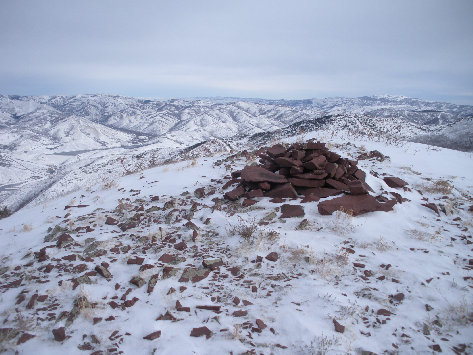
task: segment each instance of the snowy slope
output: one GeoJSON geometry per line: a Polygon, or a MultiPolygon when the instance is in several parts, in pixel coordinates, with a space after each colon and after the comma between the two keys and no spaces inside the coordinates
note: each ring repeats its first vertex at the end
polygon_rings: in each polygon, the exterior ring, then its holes
{"type": "MultiPolygon", "coordinates": [[[[232,171],[252,163],[257,157],[225,152],[225,146],[215,141],[169,156],[178,161],[119,178],[109,185],[93,184],[69,194],[26,207],[0,222],[0,279],[1,349],[22,354],[72,354],[99,351],[111,353],[122,351],[126,354],[221,354],[225,353],[302,354],[420,353],[473,351],[472,254],[471,246],[473,175],[472,154],[415,143],[391,143],[364,136],[354,138],[349,131],[334,132],[323,129],[283,138],[282,142],[301,142],[312,138],[321,139],[342,156],[353,158],[366,151],[377,150],[389,158],[383,161],[360,159],[359,166],[368,174],[367,181],[377,194],[398,193],[408,200],[396,205],[393,212],[377,212],[355,217],[341,213],[321,217],[314,202],[303,204],[305,217],[280,219],[280,203],[270,203],[268,198],[256,198],[258,204],[249,207],[223,200],[223,186],[232,171]],[[180,278],[189,267],[201,270],[202,260],[220,258],[224,264],[195,283],[180,278]],[[408,189],[391,189],[382,181],[382,175],[395,175],[408,182],[408,189]],[[140,224],[123,232],[109,217],[126,224],[139,216],[140,224]],[[70,235],[72,244],[58,247],[57,238],[63,233],[70,235]],[[193,328],[209,329],[209,337],[193,337],[193,328]],[[112,274],[106,278],[95,272],[96,266],[105,266],[112,274]],[[421,204],[436,203],[441,211],[439,216],[421,204]],[[63,327],[65,339],[54,340],[53,330],[63,327]],[[271,262],[264,257],[275,251],[279,259],[271,262]],[[179,160],[192,157],[194,153],[207,155],[195,160],[179,160]],[[198,188],[204,188],[204,197],[193,192],[198,188]],[[250,227],[251,233],[243,234],[241,226],[250,227]],[[344,327],[343,332],[334,326],[334,320],[344,327]],[[269,224],[257,223],[264,218],[269,224]]],[[[300,198],[283,202],[300,205],[300,198]]]]}
{"type": "Polygon", "coordinates": [[[431,102],[402,97],[378,96],[354,98],[337,98],[305,100],[271,100],[228,98],[217,99],[161,100],[142,99],[105,95],[77,95],[73,96],[40,96],[34,97],[0,96],[0,205],[16,210],[36,199],[42,201],[41,195],[54,197],[102,180],[110,180],[145,166],[144,159],[138,162],[135,158],[145,154],[154,164],[160,159],[167,159],[173,149],[176,154],[181,150],[206,141],[216,141],[222,149],[229,150],[258,142],[269,134],[288,136],[322,128],[332,132],[343,130],[353,134],[394,141],[415,140],[468,151],[473,149],[468,133],[472,130],[473,107],[431,102]]]}

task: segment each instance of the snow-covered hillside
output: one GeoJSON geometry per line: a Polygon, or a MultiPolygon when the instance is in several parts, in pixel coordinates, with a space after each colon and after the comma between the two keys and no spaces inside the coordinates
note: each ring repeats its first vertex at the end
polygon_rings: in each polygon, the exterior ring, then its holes
{"type": "Polygon", "coordinates": [[[473,107],[431,102],[408,98],[384,96],[303,100],[271,100],[226,98],[220,99],[154,100],[105,95],[78,95],[74,96],[44,96],[36,97],[0,96],[0,205],[15,211],[35,199],[42,201],[46,197],[54,197],[102,180],[108,180],[150,165],[168,158],[182,150],[210,140],[223,150],[240,149],[247,145],[263,143],[269,132],[276,132],[283,137],[314,129],[345,130],[354,134],[399,141],[416,140],[426,143],[435,142],[441,146],[470,151],[473,147],[468,135],[472,128],[473,107]],[[139,159],[143,155],[150,159],[139,159]]]}
{"type": "MultiPolygon", "coordinates": [[[[346,158],[373,157],[358,162],[375,196],[398,196],[398,202],[390,212],[375,212],[355,217],[339,212],[327,217],[320,214],[316,202],[301,203],[301,198],[270,202],[269,197],[255,197],[256,204],[246,207],[239,201],[226,201],[224,184],[231,179],[230,173],[258,160],[251,150],[227,152],[228,147],[222,140],[215,140],[184,150],[156,148],[167,163],[98,184],[90,180],[84,188],[78,183],[74,192],[29,205],[7,218],[0,220],[0,322],[0,351],[24,354],[66,354],[98,353],[150,354],[373,354],[471,353],[473,349],[473,274],[472,230],[473,158],[471,154],[417,143],[387,141],[331,128],[312,131],[307,124],[257,137],[268,143],[300,143],[311,139],[322,140],[335,152],[346,158]],[[283,204],[302,205],[304,217],[280,218],[283,204]],[[382,180],[385,175],[400,177],[409,184],[404,188],[391,188],[382,180]],[[436,205],[439,214],[427,207],[428,202],[436,205]],[[290,135],[297,127],[305,132],[290,135]]],[[[111,159],[100,158],[86,169],[104,174],[114,166],[111,159]]],[[[149,149],[142,150],[123,165],[132,169],[132,162],[153,159],[149,149]]],[[[72,182],[88,175],[79,169],[65,180],[72,182]]],[[[124,151],[109,149],[118,159],[124,151]]]]}

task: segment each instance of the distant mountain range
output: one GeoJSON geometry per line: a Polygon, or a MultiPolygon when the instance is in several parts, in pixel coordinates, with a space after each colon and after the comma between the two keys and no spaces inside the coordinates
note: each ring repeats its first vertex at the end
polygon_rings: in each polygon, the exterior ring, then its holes
{"type": "Polygon", "coordinates": [[[90,182],[125,173],[129,169],[138,169],[136,156],[145,156],[155,162],[170,158],[178,151],[210,141],[220,149],[229,149],[242,144],[264,143],[264,137],[273,131],[288,136],[315,129],[342,130],[354,134],[414,141],[467,151],[473,151],[473,106],[426,101],[404,97],[382,96],[296,100],[275,100],[228,98],[212,98],[155,100],[106,95],[48,96],[11,96],[0,96],[0,204],[15,210],[46,192],[65,193],[84,181],[90,182]]]}

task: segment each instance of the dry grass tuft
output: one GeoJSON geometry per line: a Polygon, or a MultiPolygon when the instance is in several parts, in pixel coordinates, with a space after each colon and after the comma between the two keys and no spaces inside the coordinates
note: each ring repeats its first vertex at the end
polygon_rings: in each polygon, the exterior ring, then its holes
{"type": "Polygon", "coordinates": [[[431,181],[431,183],[427,185],[424,185],[421,187],[424,192],[435,194],[448,195],[452,193],[454,187],[449,181],[440,179],[439,180],[431,181]]]}
{"type": "Polygon", "coordinates": [[[258,233],[259,227],[255,219],[245,220],[238,216],[239,224],[234,225],[227,229],[227,234],[230,236],[237,235],[244,239],[247,243],[254,243],[256,239],[260,233],[258,233]]]}
{"type": "Polygon", "coordinates": [[[23,224],[22,227],[23,232],[29,232],[33,230],[33,228],[31,224],[23,224]]]}

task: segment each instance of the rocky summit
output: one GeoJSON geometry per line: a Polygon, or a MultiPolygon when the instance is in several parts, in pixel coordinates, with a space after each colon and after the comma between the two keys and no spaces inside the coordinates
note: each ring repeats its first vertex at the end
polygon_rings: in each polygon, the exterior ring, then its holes
{"type": "MultiPolygon", "coordinates": [[[[325,143],[309,141],[305,143],[297,143],[286,146],[279,144],[273,145],[272,147],[260,149],[257,153],[260,165],[245,166],[242,170],[232,172],[232,180],[226,183],[225,188],[234,185],[232,190],[225,193],[225,198],[233,202],[245,196],[244,204],[248,205],[248,198],[257,197],[286,198],[296,198],[303,195],[302,202],[317,201],[322,198],[343,194],[347,195],[327,201],[319,203],[319,212],[324,215],[329,215],[336,211],[341,210],[357,215],[377,211],[390,211],[397,202],[395,198],[387,200],[382,196],[375,197],[368,194],[373,190],[365,181],[366,173],[357,167],[357,161],[344,158],[328,149],[325,143]]],[[[397,188],[407,186],[406,182],[399,178],[393,177],[387,177],[383,179],[389,187],[397,188]]],[[[283,212],[285,217],[291,213],[283,212]]]]}

